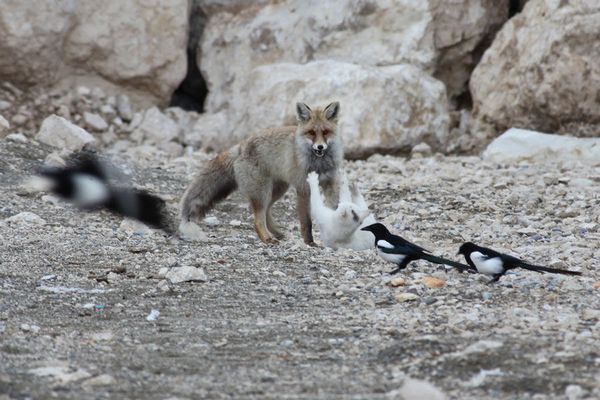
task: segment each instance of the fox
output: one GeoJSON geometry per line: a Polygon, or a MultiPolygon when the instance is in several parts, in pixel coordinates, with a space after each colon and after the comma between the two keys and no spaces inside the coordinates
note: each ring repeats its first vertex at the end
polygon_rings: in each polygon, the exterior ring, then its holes
{"type": "Polygon", "coordinates": [[[339,203],[335,209],[327,207],[321,195],[318,184],[318,175],[313,172],[309,173],[307,179],[311,192],[311,214],[317,223],[321,234],[321,239],[326,247],[335,249],[342,248],[347,248],[355,250],[363,250],[372,249],[375,236],[370,232],[362,231],[358,229],[375,223],[375,219],[369,210],[367,203],[354,183],[350,188],[345,172],[341,171],[339,182],[339,203]]]}
{"type": "Polygon", "coordinates": [[[343,145],[338,130],[338,122],[340,114],[340,104],[336,100],[325,107],[312,109],[306,103],[296,103],[296,125],[274,128],[249,137],[229,149],[222,152],[202,167],[183,194],[180,206],[180,232],[188,232],[193,220],[199,220],[218,203],[237,189],[247,197],[254,217],[254,227],[259,239],[266,244],[276,244],[285,237],[280,226],[275,223],[271,211],[272,205],[285,194],[290,186],[295,189],[297,198],[297,212],[302,238],[307,245],[315,246],[312,231],[312,222],[310,212],[310,190],[306,179],[308,173],[313,171],[319,174],[319,181],[329,204],[337,204],[338,169],[343,161],[343,145]]]}

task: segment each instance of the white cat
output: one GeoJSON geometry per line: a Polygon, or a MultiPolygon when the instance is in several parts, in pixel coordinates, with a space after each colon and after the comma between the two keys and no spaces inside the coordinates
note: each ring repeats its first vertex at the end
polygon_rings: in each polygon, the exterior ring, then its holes
{"type": "Polygon", "coordinates": [[[311,215],[318,225],[322,241],[326,247],[336,248],[348,248],[356,250],[364,250],[374,248],[375,236],[370,232],[358,229],[376,222],[374,217],[372,216],[364,199],[354,184],[351,193],[345,173],[340,173],[339,204],[335,210],[327,207],[324,202],[320,192],[318,174],[311,172],[307,178],[311,192],[311,215]]]}

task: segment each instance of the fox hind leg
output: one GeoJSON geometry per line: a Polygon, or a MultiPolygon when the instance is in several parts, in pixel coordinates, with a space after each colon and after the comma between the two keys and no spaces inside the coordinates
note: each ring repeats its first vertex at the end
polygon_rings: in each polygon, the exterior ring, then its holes
{"type": "Polygon", "coordinates": [[[282,231],[279,225],[274,222],[271,210],[274,203],[282,197],[288,189],[289,185],[284,182],[275,182],[273,185],[271,197],[269,205],[267,209],[266,216],[266,222],[268,230],[278,239],[282,239],[286,236],[282,231]]]}

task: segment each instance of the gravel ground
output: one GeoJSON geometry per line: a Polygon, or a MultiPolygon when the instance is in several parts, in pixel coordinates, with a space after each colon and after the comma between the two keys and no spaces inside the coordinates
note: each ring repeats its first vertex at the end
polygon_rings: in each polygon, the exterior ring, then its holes
{"type": "MultiPolygon", "coordinates": [[[[294,199],[289,192],[275,209],[279,220],[287,225],[288,238],[276,247],[267,247],[257,240],[247,206],[238,194],[218,205],[205,243],[190,243],[137,227],[105,212],[82,213],[50,196],[25,194],[19,187],[21,180],[39,167],[50,150],[33,142],[23,144],[0,140],[0,399],[45,398],[141,398],[382,399],[399,398],[398,390],[408,376],[429,381],[453,399],[559,399],[600,398],[600,289],[593,288],[600,276],[600,167],[549,165],[495,166],[474,157],[434,157],[409,160],[379,156],[346,164],[350,179],[358,181],[377,218],[416,243],[452,259],[462,241],[468,240],[516,254],[535,263],[583,271],[583,278],[519,271],[502,279],[498,285],[486,286],[487,277],[460,273],[424,262],[415,262],[392,283],[388,266],[372,253],[309,248],[302,244],[294,215],[294,199]],[[160,269],[186,265],[204,269],[206,281],[172,284],[161,278],[160,269]],[[444,280],[443,288],[431,288],[423,283],[425,276],[444,280]],[[12,216],[28,211],[39,216],[9,220],[12,216]],[[152,309],[161,312],[155,320],[147,320],[152,309]]],[[[152,189],[168,198],[173,212],[194,166],[202,157],[165,162],[148,156],[142,165],[116,156],[117,163],[125,165],[136,185],[152,189]]]]}

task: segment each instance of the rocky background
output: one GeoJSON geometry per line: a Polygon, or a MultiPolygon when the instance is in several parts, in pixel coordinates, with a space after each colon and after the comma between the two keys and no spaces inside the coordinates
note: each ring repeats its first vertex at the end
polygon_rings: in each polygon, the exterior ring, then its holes
{"type": "Polygon", "coordinates": [[[549,399],[592,399],[600,397],[600,284],[598,275],[600,210],[600,3],[595,0],[130,0],[44,0],[35,2],[3,0],[0,9],[0,400],[31,398],[192,398],[549,399]],[[23,189],[23,179],[45,165],[63,165],[71,152],[96,147],[119,167],[130,184],[159,193],[175,216],[178,200],[197,167],[222,149],[261,128],[293,122],[295,101],[320,104],[339,99],[342,106],[340,128],[348,154],[347,172],[361,187],[377,218],[421,245],[452,258],[461,241],[471,239],[552,266],[583,271],[582,279],[519,272],[488,288],[483,277],[466,276],[421,262],[393,281],[386,273],[390,269],[372,253],[306,248],[298,237],[291,192],[276,208],[277,217],[288,226],[288,239],[275,249],[258,243],[245,202],[238,194],[224,202],[201,224],[207,235],[201,243],[189,243],[105,213],[82,213],[51,195],[23,189]]]}

